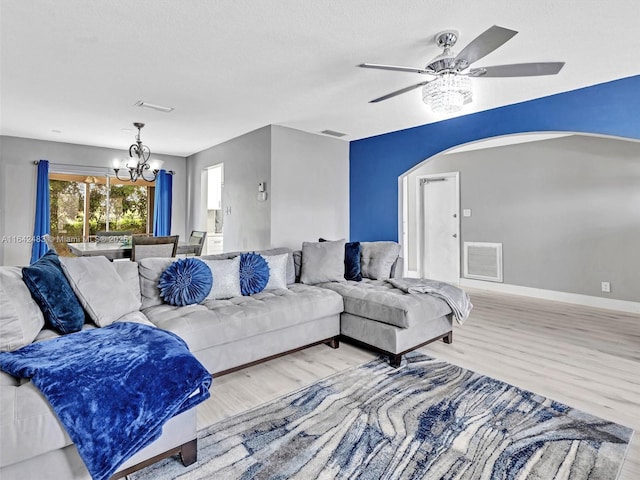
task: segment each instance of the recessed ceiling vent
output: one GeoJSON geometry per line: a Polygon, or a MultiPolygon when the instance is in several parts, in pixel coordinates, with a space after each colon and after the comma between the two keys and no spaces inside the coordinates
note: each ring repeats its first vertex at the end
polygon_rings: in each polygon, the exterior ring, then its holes
{"type": "Polygon", "coordinates": [[[330,130],[323,130],[323,131],[319,133],[336,137],[342,137],[347,135],[346,133],[330,130]]]}
{"type": "Polygon", "coordinates": [[[152,109],[166,113],[172,112],[175,108],[158,105],[143,101],[139,101],[134,104],[134,106],[149,108],[152,109]]]}

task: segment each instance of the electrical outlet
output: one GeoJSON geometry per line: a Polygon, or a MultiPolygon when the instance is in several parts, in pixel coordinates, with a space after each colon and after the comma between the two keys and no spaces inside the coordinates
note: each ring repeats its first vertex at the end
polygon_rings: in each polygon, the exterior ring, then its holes
{"type": "Polygon", "coordinates": [[[602,292],[609,293],[611,292],[611,287],[610,282],[601,282],[601,288],[602,292]]]}

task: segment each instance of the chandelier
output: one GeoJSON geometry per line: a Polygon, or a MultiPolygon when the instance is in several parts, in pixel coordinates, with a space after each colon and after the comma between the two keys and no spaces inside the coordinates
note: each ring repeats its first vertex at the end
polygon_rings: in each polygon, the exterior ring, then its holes
{"type": "Polygon", "coordinates": [[[163,162],[159,160],[149,160],[151,153],[149,147],[143,144],[140,138],[140,130],[144,127],[144,123],[136,122],[132,124],[139,130],[136,136],[136,142],[129,147],[129,158],[125,165],[128,172],[128,177],[121,178],[118,172],[122,169],[122,161],[118,159],[113,160],[113,167],[116,177],[122,181],[130,181],[134,182],[140,179],[151,182],[155,180],[159,171],[162,166],[163,162]]]}
{"type": "Polygon", "coordinates": [[[463,106],[472,101],[472,90],[471,79],[467,76],[457,74],[453,72],[446,72],[441,74],[434,80],[426,84],[423,88],[423,99],[424,103],[429,104],[434,112],[441,113],[453,113],[461,110],[463,106]]]}

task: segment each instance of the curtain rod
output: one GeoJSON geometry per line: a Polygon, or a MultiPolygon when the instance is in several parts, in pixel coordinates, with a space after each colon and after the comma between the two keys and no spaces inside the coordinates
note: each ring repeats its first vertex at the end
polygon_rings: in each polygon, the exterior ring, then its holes
{"type": "MultiPolygon", "coordinates": [[[[108,175],[110,170],[114,170],[110,167],[105,167],[84,165],[70,164],[66,164],[49,162],[52,168],[69,167],[73,169],[96,169],[96,171],[101,171],[106,170],[108,175]]],[[[175,172],[172,170],[168,170],[165,172],[171,175],[175,175],[175,172]]],[[[39,164],[40,160],[33,161],[34,166],[39,164]]],[[[62,171],[58,173],[63,173],[62,171]]],[[[113,174],[110,175],[114,176],[113,174]]]]}

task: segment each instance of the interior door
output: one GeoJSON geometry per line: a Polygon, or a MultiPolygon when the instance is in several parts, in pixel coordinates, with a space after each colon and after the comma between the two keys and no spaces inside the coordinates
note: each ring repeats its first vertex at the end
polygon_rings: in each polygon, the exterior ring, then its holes
{"type": "Polygon", "coordinates": [[[430,175],[420,179],[421,204],[422,210],[422,248],[421,277],[457,284],[460,278],[459,201],[458,172],[439,175],[430,175]]]}

